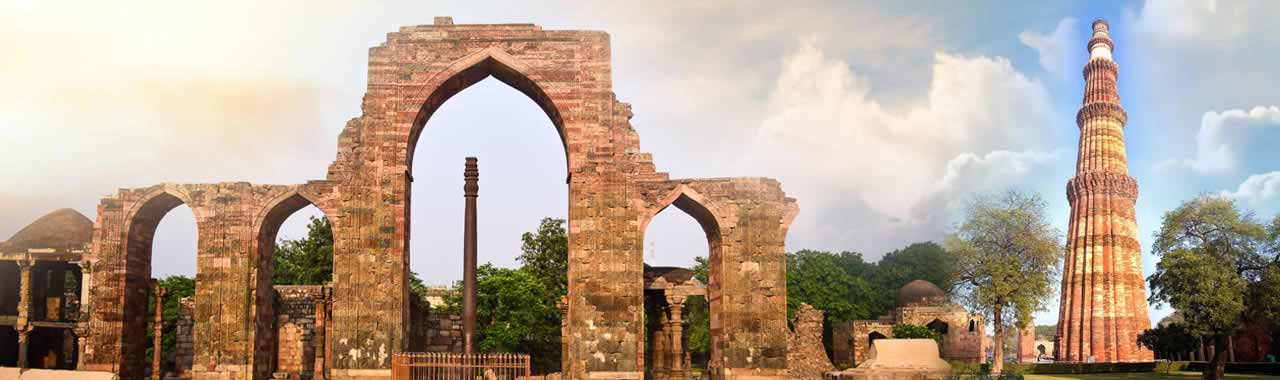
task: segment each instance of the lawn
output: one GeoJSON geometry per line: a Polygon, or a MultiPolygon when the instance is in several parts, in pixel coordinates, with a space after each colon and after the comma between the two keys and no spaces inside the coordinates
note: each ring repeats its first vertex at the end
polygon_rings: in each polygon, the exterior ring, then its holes
{"type": "MultiPolygon", "coordinates": [[[[1161,372],[1127,373],[1081,374],[1063,374],[1047,375],[1031,374],[1025,375],[1026,380],[1199,380],[1201,374],[1197,372],[1175,371],[1168,374],[1161,372]]],[[[1227,373],[1224,380],[1280,380],[1280,376],[1243,374],[1233,374],[1227,373]]]]}

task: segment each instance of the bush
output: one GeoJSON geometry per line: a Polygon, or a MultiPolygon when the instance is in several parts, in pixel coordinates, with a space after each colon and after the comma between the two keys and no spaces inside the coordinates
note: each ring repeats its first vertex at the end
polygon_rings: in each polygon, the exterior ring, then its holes
{"type": "MultiPolygon", "coordinates": [[[[1245,374],[1280,375],[1280,363],[1227,363],[1226,368],[1226,373],[1245,374]]],[[[1208,366],[1208,362],[1197,361],[1187,363],[1185,370],[1196,372],[1203,372],[1208,366]]]]}
{"type": "MultiPolygon", "coordinates": [[[[1004,375],[1043,374],[1079,374],[1102,373],[1145,372],[1154,372],[1156,368],[1156,362],[1148,362],[1144,363],[1048,363],[1026,364],[1005,364],[1004,375]]],[[[990,372],[990,364],[964,364],[963,371],[953,363],[953,372],[957,374],[974,374],[990,372]]]]}
{"type": "Polygon", "coordinates": [[[906,323],[902,323],[892,326],[892,332],[895,339],[927,339],[940,340],[941,336],[938,332],[924,326],[906,323]]]}
{"type": "Polygon", "coordinates": [[[1158,361],[1155,370],[1157,372],[1174,372],[1183,371],[1187,370],[1187,367],[1190,362],[1186,361],[1158,361]]]}

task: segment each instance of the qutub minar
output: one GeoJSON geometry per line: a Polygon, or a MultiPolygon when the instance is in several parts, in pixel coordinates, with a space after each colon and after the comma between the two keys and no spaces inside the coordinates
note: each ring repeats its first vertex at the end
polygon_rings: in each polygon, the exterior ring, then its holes
{"type": "Polygon", "coordinates": [[[1127,117],[1117,92],[1118,65],[1112,60],[1113,45],[1107,21],[1099,19],[1092,23],[1093,35],[1087,45],[1090,56],[1083,73],[1086,81],[1084,99],[1076,120],[1081,133],[1076,174],[1067,184],[1067,197],[1071,207],[1064,266],[1060,310],[1055,346],[1057,361],[1074,362],[1093,361],[1102,362],[1153,361],[1153,353],[1136,345],[1136,336],[1150,326],[1135,215],[1135,205],[1138,189],[1135,179],[1128,175],[1123,132],[1127,117]]]}

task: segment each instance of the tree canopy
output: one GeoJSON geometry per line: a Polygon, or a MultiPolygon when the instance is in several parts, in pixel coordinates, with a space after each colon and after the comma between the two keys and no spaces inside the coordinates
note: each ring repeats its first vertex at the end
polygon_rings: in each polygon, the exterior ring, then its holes
{"type": "Polygon", "coordinates": [[[1169,304],[1179,311],[1190,334],[1201,339],[1214,341],[1215,350],[1209,370],[1204,371],[1202,377],[1207,380],[1220,379],[1225,370],[1227,342],[1244,321],[1280,321],[1280,235],[1280,215],[1266,223],[1259,221],[1251,211],[1241,210],[1232,199],[1203,195],[1186,202],[1165,214],[1160,230],[1156,233],[1152,251],[1160,257],[1155,273],[1148,277],[1151,293],[1149,302],[1169,304]]]}
{"type": "MultiPolygon", "coordinates": [[[[964,219],[947,238],[947,249],[955,256],[957,272],[955,284],[961,298],[973,310],[981,312],[991,320],[997,342],[1004,342],[1006,327],[1020,328],[1032,320],[1033,313],[1044,308],[1054,292],[1052,280],[1056,275],[1062,252],[1061,233],[1048,222],[1045,202],[1038,194],[1009,190],[1000,194],[976,196],[965,210],[964,219]]],[[[1003,365],[1003,345],[994,345],[992,373],[1001,372],[1003,365]]]]}

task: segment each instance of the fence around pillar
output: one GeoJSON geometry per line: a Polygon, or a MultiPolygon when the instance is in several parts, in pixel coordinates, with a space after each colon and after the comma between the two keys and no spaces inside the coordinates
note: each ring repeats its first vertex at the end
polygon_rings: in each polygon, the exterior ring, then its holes
{"type": "Polygon", "coordinates": [[[392,355],[392,380],[531,380],[530,356],[525,354],[493,353],[420,353],[403,352],[392,355]]]}

